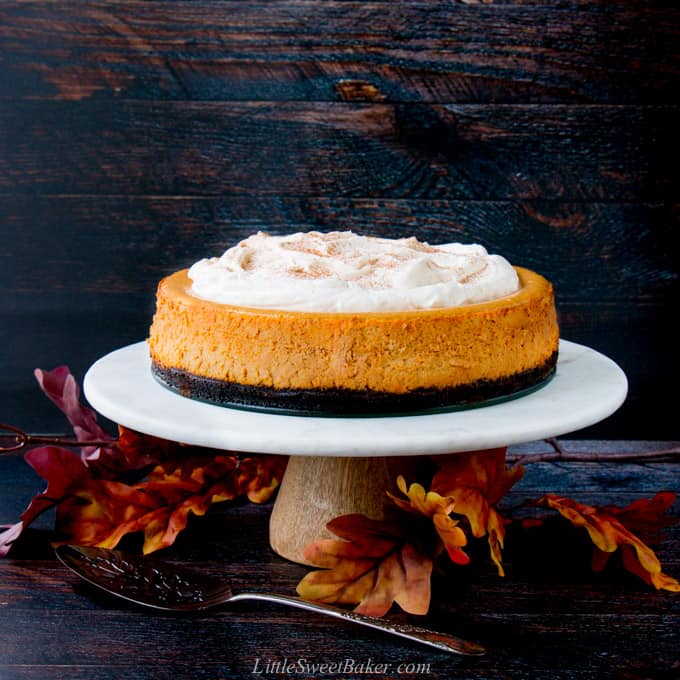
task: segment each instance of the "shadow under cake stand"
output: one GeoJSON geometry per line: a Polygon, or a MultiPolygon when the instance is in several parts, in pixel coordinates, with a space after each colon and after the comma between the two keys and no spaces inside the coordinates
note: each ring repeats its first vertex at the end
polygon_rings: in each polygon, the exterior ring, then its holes
{"type": "Polygon", "coordinates": [[[599,422],[619,408],[628,392],[625,374],[612,360],[590,348],[561,339],[555,376],[532,393],[491,405],[447,412],[377,417],[319,417],[271,414],[221,406],[188,399],[162,386],[152,376],[147,345],[144,341],[118,349],[95,362],[84,378],[84,392],[91,405],[104,416],[131,429],[177,442],[237,452],[277,454],[291,456],[270,518],[270,544],[278,554],[295,562],[306,563],[302,553],[307,543],[330,535],[324,527],[331,518],[356,511],[376,518],[381,515],[386,491],[394,488],[397,474],[404,473],[408,482],[414,478],[408,474],[424,457],[512,445],[562,435],[599,422]]]}

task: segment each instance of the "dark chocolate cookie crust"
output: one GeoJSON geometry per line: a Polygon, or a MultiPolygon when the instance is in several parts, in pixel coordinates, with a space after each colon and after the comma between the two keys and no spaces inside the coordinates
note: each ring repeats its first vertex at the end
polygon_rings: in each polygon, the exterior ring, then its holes
{"type": "Polygon", "coordinates": [[[431,388],[420,388],[404,394],[398,394],[366,390],[334,389],[277,389],[264,386],[247,385],[198,376],[176,368],[167,368],[152,362],[152,373],[161,384],[189,398],[225,406],[273,412],[290,412],[299,414],[326,415],[371,415],[412,413],[421,411],[463,408],[525,392],[539,386],[553,374],[557,360],[556,351],[541,365],[499,380],[482,380],[471,384],[441,389],[431,388]]]}

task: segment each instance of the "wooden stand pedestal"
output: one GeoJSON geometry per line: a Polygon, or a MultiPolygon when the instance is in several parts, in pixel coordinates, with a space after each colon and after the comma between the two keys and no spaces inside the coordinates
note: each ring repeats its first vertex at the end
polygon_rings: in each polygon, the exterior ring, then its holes
{"type": "Polygon", "coordinates": [[[291,456],[270,517],[270,543],[273,550],[286,559],[308,565],[302,553],[306,545],[322,538],[331,538],[332,534],[325,528],[326,523],[337,516],[350,513],[361,513],[375,519],[381,518],[386,497],[386,491],[396,491],[396,479],[399,474],[407,475],[416,460],[408,457],[345,458],[339,457],[291,456]]]}

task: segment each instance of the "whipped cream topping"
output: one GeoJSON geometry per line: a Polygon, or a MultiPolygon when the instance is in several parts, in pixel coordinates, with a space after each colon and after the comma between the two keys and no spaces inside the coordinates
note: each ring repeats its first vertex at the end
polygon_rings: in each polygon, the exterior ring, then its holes
{"type": "Polygon", "coordinates": [[[221,256],[200,260],[189,269],[192,295],[220,303],[249,307],[302,311],[333,312],[406,311],[451,307],[487,301],[509,295],[519,290],[519,280],[513,267],[502,256],[489,254],[483,246],[454,243],[432,246],[412,238],[394,239],[360,236],[349,231],[328,233],[310,232],[273,236],[260,232],[242,241],[221,256]]]}

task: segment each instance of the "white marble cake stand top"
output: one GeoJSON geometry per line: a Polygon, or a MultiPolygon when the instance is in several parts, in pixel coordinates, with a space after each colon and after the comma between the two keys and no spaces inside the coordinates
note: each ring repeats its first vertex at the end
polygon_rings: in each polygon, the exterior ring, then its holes
{"type": "Polygon", "coordinates": [[[124,347],[106,355],[93,364],[84,378],[84,392],[92,407],[106,417],[131,429],[179,442],[233,451],[316,456],[388,456],[450,453],[510,445],[566,434],[598,422],[616,411],[623,402],[627,392],[627,380],[621,369],[610,359],[588,347],[561,340],[556,373],[553,379],[531,394],[494,405],[451,412],[401,416],[337,418],[283,415],[255,412],[204,403],[183,397],[160,385],[152,376],[147,345],[141,342],[124,347]]]}

